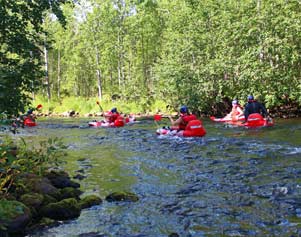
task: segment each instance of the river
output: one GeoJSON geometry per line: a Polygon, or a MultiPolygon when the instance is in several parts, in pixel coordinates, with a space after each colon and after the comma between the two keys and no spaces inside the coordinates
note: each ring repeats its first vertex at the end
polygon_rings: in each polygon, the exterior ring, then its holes
{"type": "MultiPolygon", "coordinates": [[[[113,203],[104,201],[101,205],[83,210],[79,218],[71,221],[63,222],[58,226],[27,235],[31,237],[113,236],[128,237],[166,237],[175,232],[181,237],[222,236],[301,236],[301,119],[277,120],[275,127],[257,129],[236,128],[214,123],[204,118],[204,125],[208,134],[202,138],[187,139],[159,137],[155,134],[156,126],[152,120],[142,120],[136,124],[119,128],[88,128],[86,119],[53,119],[39,121],[38,127],[23,129],[17,136],[25,136],[33,141],[50,137],[61,137],[68,148],[68,156],[60,158],[67,162],[63,167],[73,176],[80,174],[86,178],[78,181],[84,194],[96,194],[103,198],[115,191],[129,191],[138,195],[140,201],[113,203]]],[[[165,123],[161,120],[160,125],[165,123]]]]}

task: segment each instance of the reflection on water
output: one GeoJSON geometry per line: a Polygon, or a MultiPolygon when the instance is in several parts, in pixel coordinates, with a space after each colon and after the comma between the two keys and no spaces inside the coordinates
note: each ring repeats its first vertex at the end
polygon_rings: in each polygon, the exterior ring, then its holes
{"type": "Polygon", "coordinates": [[[62,137],[69,148],[69,156],[63,158],[67,161],[66,168],[72,175],[80,174],[85,178],[79,181],[85,194],[95,193],[103,197],[114,191],[126,190],[136,193],[140,199],[137,203],[105,203],[83,211],[78,219],[64,223],[59,226],[29,235],[32,236],[167,236],[171,233],[177,233],[182,236],[301,236],[301,200],[301,120],[276,121],[277,125],[273,128],[260,129],[254,130],[250,129],[226,127],[222,124],[215,124],[209,121],[203,121],[208,134],[205,138],[189,139],[160,139],[154,133],[156,126],[152,121],[142,121],[138,124],[121,128],[88,128],[85,120],[47,120],[39,123],[39,127],[17,136],[27,136],[33,139],[57,136],[62,137]]]}

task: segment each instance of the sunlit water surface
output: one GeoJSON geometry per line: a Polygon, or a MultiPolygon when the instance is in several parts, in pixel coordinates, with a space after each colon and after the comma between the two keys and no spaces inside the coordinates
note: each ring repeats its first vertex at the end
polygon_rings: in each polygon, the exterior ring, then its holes
{"type": "Polygon", "coordinates": [[[184,236],[301,236],[301,120],[278,120],[275,127],[259,129],[234,128],[204,120],[204,125],[207,131],[206,138],[186,139],[159,137],[155,134],[156,126],[153,121],[145,120],[133,125],[120,128],[89,128],[86,120],[79,119],[42,120],[37,127],[22,130],[16,136],[23,136],[33,141],[50,137],[60,137],[68,147],[68,156],[61,158],[66,161],[64,168],[73,176],[80,174],[87,178],[78,181],[84,194],[97,194],[103,198],[115,191],[129,191],[139,195],[139,201],[134,203],[129,202],[111,203],[104,201],[101,205],[83,210],[79,218],[65,222],[58,226],[30,234],[31,237],[43,236],[47,237],[56,236],[60,237],[79,236],[122,236],[127,237],[158,236],[167,236],[173,233],[184,236]]]}

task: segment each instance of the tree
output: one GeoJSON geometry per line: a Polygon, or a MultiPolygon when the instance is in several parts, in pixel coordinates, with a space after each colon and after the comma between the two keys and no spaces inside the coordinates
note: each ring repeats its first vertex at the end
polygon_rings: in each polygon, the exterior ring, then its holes
{"type": "Polygon", "coordinates": [[[44,33],[41,27],[45,12],[51,10],[64,25],[64,18],[59,5],[66,1],[60,0],[48,0],[32,1],[18,0],[12,1],[4,0],[0,0],[0,46],[1,44],[0,53],[0,112],[5,112],[11,115],[16,114],[20,111],[24,111],[24,108],[31,102],[30,93],[35,91],[40,87],[43,74],[42,64],[43,58],[41,58],[44,33]]]}

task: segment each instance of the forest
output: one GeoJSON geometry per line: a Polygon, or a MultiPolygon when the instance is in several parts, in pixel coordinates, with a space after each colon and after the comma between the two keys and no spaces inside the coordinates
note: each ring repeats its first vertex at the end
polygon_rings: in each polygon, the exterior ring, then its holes
{"type": "Polygon", "coordinates": [[[145,112],[158,102],[175,109],[181,104],[185,104],[199,113],[208,114],[216,112],[220,103],[230,101],[235,98],[244,103],[248,95],[252,94],[270,109],[291,105],[300,109],[301,100],[301,2],[297,0],[286,1],[280,0],[243,0],[239,1],[195,0],[69,0],[32,1],[18,0],[12,1],[0,0],[0,113],[15,114],[23,111],[33,103],[33,99],[39,98],[50,103],[62,103],[69,98],[80,98],[88,100],[135,102],[145,112]]]}

